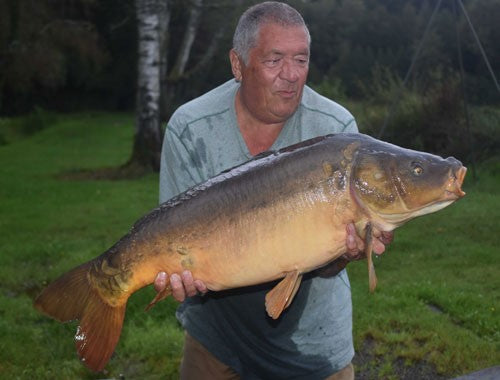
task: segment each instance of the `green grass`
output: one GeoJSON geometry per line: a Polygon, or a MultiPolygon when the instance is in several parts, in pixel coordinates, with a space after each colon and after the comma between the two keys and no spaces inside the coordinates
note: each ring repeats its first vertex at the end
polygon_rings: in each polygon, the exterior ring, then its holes
{"type": "MultiPolygon", "coordinates": [[[[41,315],[32,308],[32,300],[44,285],[72,267],[101,253],[122,236],[139,217],[157,205],[158,193],[158,176],[153,174],[140,180],[126,181],[79,181],[58,179],[60,174],[70,171],[121,165],[128,159],[132,147],[133,117],[128,115],[84,114],[67,117],[59,116],[56,123],[24,139],[17,138],[11,143],[0,147],[0,251],[0,378],[52,379],[57,378],[102,378],[102,375],[93,375],[83,367],[77,358],[72,340],[75,324],[61,325],[41,315]]],[[[142,309],[154,296],[152,289],[146,289],[131,297],[123,332],[116,354],[108,366],[108,377],[118,377],[122,372],[127,378],[155,372],[161,378],[175,377],[179,360],[182,342],[182,332],[173,315],[176,304],[172,301],[164,302],[147,314],[142,309]]],[[[14,130],[9,136],[17,136],[14,130]]]]}
{"type": "MultiPolygon", "coordinates": [[[[133,119],[131,115],[96,113],[53,117],[49,125],[24,137],[16,131],[16,121],[0,120],[0,129],[8,139],[0,150],[0,378],[19,379],[86,379],[119,378],[176,378],[182,343],[182,332],[174,317],[175,301],[165,300],[147,314],[142,309],[153,297],[153,289],[147,288],[131,296],[121,340],[105,374],[92,374],[77,359],[72,339],[76,323],[62,325],[41,315],[32,308],[32,300],[44,285],[72,267],[101,253],[123,235],[137,219],[156,205],[158,196],[158,177],[152,174],[139,180],[103,181],[61,179],[61,173],[120,165],[128,159],[132,147],[133,119]]],[[[498,269],[499,225],[500,221],[499,202],[500,169],[494,160],[480,175],[479,183],[466,182],[467,197],[444,211],[411,222],[396,232],[395,241],[383,256],[375,260],[380,285],[372,296],[368,291],[366,261],[349,265],[353,293],[355,345],[359,351],[369,343],[374,353],[364,365],[377,368],[378,377],[396,378],[393,366],[398,360],[408,365],[424,362],[431,363],[441,375],[453,376],[500,363],[499,302],[500,275],[498,269]]]]}

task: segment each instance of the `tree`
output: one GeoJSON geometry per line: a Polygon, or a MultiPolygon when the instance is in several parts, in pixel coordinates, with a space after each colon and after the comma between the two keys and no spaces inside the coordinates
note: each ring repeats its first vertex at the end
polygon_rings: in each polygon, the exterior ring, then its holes
{"type": "Polygon", "coordinates": [[[132,168],[159,170],[159,160],[161,148],[161,136],[159,110],[160,90],[160,48],[170,21],[169,5],[167,0],[136,0],[136,10],[138,30],[138,54],[137,81],[136,128],[132,155],[127,165],[132,168]]]}
{"type": "Polygon", "coordinates": [[[16,113],[29,111],[35,105],[44,106],[49,103],[56,104],[64,96],[56,96],[70,89],[84,89],[102,70],[109,58],[106,49],[102,46],[100,37],[92,20],[98,9],[94,0],[78,0],[56,6],[51,1],[43,0],[33,2],[25,0],[0,0],[0,110],[6,113],[16,113]]]}
{"type": "Polygon", "coordinates": [[[167,69],[166,58],[162,70],[161,103],[161,120],[166,121],[172,108],[172,102],[180,85],[187,82],[204,69],[208,65],[219,50],[220,41],[228,29],[228,25],[241,8],[242,0],[234,1],[223,0],[216,3],[204,4],[203,0],[192,0],[184,30],[184,34],[179,47],[170,46],[167,38],[165,52],[162,57],[172,56],[174,64],[170,70],[167,69]],[[208,35],[204,35],[205,30],[199,30],[204,27],[209,30],[208,35]],[[195,46],[196,39],[204,41],[195,46]],[[202,25],[203,20],[206,25],[202,25]],[[188,65],[191,60],[192,64],[188,65]]]}
{"type": "MultiPolygon", "coordinates": [[[[173,54],[170,42],[171,14],[174,2],[170,0],[136,0],[136,8],[138,28],[138,68],[136,118],[136,130],[132,155],[126,166],[136,172],[159,171],[162,138],[161,127],[161,121],[167,118],[169,105],[175,93],[176,85],[188,79],[203,68],[210,60],[217,51],[219,41],[228,23],[219,23],[217,28],[203,54],[198,56],[195,64],[189,67],[188,63],[193,51],[194,42],[200,27],[204,7],[203,0],[191,0],[189,10],[182,41],[173,54]],[[168,59],[170,55],[174,57],[172,69],[168,71],[168,59]]],[[[230,1],[209,6],[219,11],[222,6],[235,6],[230,1]]]]}

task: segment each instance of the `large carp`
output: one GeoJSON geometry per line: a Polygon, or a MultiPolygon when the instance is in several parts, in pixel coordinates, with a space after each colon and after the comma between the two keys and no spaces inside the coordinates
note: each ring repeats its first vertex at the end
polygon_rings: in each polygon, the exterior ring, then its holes
{"type": "MultiPolygon", "coordinates": [[[[187,269],[214,291],[262,283],[282,279],[266,296],[266,309],[271,318],[277,318],[291,302],[300,284],[302,275],[334,260],[346,252],[346,225],[353,222],[366,243],[371,291],[376,284],[371,255],[371,229],[390,231],[415,217],[440,210],[466,194],[460,189],[467,169],[457,160],[406,149],[360,134],[336,134],[316,138],[273,152],[264,153],[241,165],[224,172],[162,204],[137,222],[128,233],[102,255],[70,271],[49,285],[34,302],[38,310],[61,322],[80,320],[75,339],[78,355],[90,369],[97,371],[102,370],[111,356],[120,336],[127,301],[132,293],[153,282],[158,272],[177,273],[187,269]]],[[[155,298],[149,306],[168,295],[168,290],[155,298]]]]}

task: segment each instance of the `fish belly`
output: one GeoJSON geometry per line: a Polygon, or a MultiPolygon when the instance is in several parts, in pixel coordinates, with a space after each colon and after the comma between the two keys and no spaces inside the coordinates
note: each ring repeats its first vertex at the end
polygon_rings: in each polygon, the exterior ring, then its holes
{"type": "Polygon", "coordinates": [[[211,226],[212,232],[208,236],[199,231],[192,236],[202,236],[201,240],[194,238],[184,243],[178,238],[175,253],[166,256],[162,266],[171,272],[187,269],[191,271],[194,277],[204,281],[208,288],[215,291],[225,289],[256,284],[283,277],[287,272],[298,270],[302,273],[315,269],[333,260],[345,252],[345,225],[332,211],[333,207],[330,201],[312,201],[301,196],[258,209],[232,218],[224,218],[217,221],[217,226],[211,226]]]}

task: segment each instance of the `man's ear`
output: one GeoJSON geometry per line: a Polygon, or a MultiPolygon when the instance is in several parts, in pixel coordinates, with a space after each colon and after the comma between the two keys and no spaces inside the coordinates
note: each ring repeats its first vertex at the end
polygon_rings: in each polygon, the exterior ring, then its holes
{"type": "Polygon", "coordinates": [[[242,63],[240,58],[234,49],[231,49],[229,53],[229,57],[231,65],[233,75],[236,80],[236,81],[240,82],[242,78],[242,63]]]}

